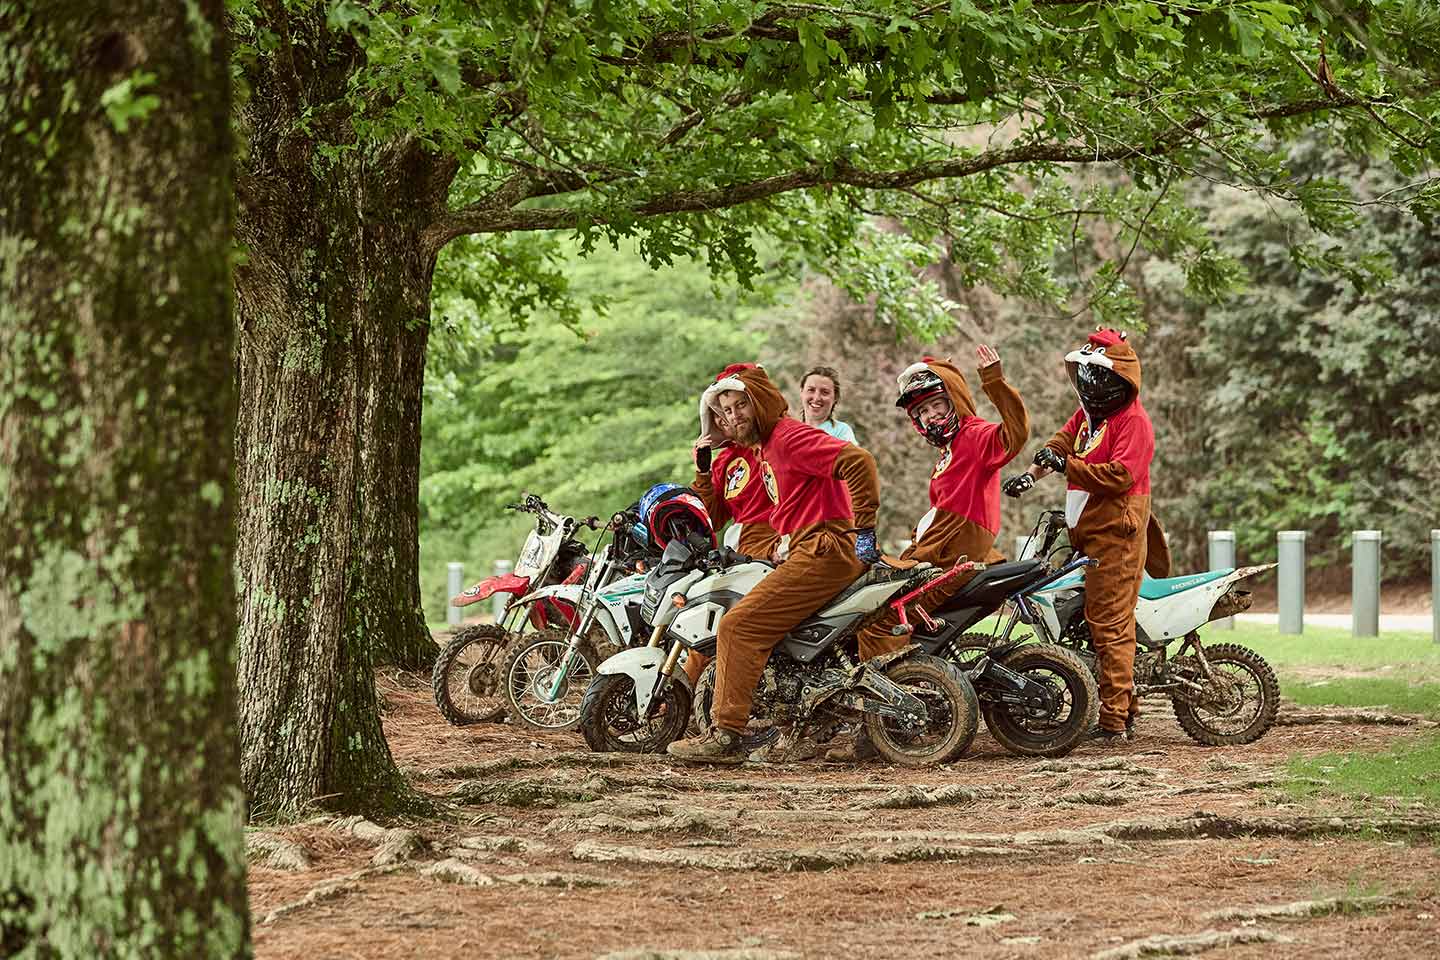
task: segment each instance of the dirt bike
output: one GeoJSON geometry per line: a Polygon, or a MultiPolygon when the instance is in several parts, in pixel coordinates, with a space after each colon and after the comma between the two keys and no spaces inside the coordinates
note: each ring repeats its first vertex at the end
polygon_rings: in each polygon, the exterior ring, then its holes
{"type": "MultiPolygon", "coordinates": [[[[898,622],[891,633],[909,637],[924,653],[946,659],[962,670],[976,692],[980,711],[994,739],[1010,752],[1018,755],[1056,757],[1072,751],[1096,723],[1099,699],[1096,682],[1087,666],[1073,652],[1051,644],[1028,643],[1030,633],[1016,638],[1013,620],[995,635],[965,631],[994,614],[1021,592],[1035,589],[1051,575],[1042,563],[1027,562],[982,567],[960,591],[931,613],[915,606],[917,624],[910,624],[905,605],[942,585],[946,577],[936,577],[897,601],[898,622]]],[[[715,670],[713,663],[702,673],[694,691],[696,727],[709,727],[715,670]]]]}
{"type": "Polygon", "coordinates": [[[578,723],[580,701],[600,662],[649,634],[640,616],[645,576],[646,544],[632,535],[636,520],[632,513],[619,512],[606,527],[612,541],[597,550],[583,583],[553,586],[523,597],[521,602],[543,598],[565,603],[579,615],[570,627],[549,627],[528,633],[512,644],[500,671],[510,718],[531,729],[556,731],[571,729],[578,723]]]}
{"type": "MultiPolygon", "coordinates": [[[[756,691],[754,714],[763,722],[799,729],[861,719],[878,751],[891,762],[912,766],[940,764],[962,754],[972,741],[980,721],[974,692],[965,677],[943,660],[922,654],[914,645],[857,664],[843,644],[881,612],[886,602],[903,593],[892,605],[902,612],[919,587],[945,572],[932,568],[897,569],[881,562],[787,634],[771,653],[756,691]]],[[[697,541],[674,540],[647,577],[642,616],[653,626],[648,646],[624,651],[601,664],[581,706],[580,729],[594,751],[659,752],[684,734],[691,713],[692,693],[687,676],[676,667],[686,649],[713,657],[720,617],[775,568],[769,564],[697,541]]],[[[762,745],[758,739],[746,736],[746,750],[762,745]]],[[[959,564],[952,574],[983,565],[959,564]]],[[[774,725],[761,735],[766,743],[773,738],[774,725]]]]}
{"type": "Polygon", "coordinates": [[[438,710],[450,723],[460,725],[501,720],[507,711],[500,670],[505,654],[518,632],[527,625],[539,630],[563,625],[567,630],[579,623],[572,597],[556,588],[579,583],[589,569],[588,550],[575,536],[582,527],[598,528],[598,517],[580,519],[553,513],[542,498],[529,493],[519,502],[505,509],[533,514],[535,523],[519,553],[512,572],[483,579],[451,599],[451,605],[462,607],[485,600],[499,593],[516,596],[500,623],[473,625],[458,630],[442,650],[432,671],[432,689],[438,710]]]}
{"type": "MultiPolygon", "coordinates": [[[[1250,591],[1238,588],[1242,581],[1275,568],[1275,563],[1161,579],[1143,578],[1136,609],[1137,651],[1134,664],[1134,683],[1137,697],[1169,696],[1179,725],[1193,740],[1206,745],[1230,745],[1254,742],[1273,725],[1279,706],[1279,686],[1273,670],[1260,654],[1237,643],[1203,644],[1197,630],[1206,623],[1248,610],[1252,601],[1250,591]],[[1179,640],[1181,646],[1171,654],[1168,648],[1179,640]]],[[[1084,612],[1084,581],[1078,553],[1066,543],[1058,543],[1066,531],[1063,511],[1044,511],[1031,534],[1044,564],[1054,555],[1062,557],[1056,574],[1018,600],[1010,615],[1034,627],[1039,637],[1074,651],[1098,678],[1099,666],[1084,612]]]]}

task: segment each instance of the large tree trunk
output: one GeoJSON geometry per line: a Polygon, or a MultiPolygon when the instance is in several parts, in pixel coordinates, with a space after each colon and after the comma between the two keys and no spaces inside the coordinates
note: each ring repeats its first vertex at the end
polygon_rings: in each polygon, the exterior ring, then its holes
{"type": "Polygon", "coordinates": [[[232,326],[229,267],[232,217],[228,53],[222,2],[118,1],[14,7],[0,13],[0,424],[0,794],[0,956],[242,957],[249,953],[234,667],[232,326]]]}
{"type": "Polygon", "coordinates": [[[317,803],[335,809],[382,812],[411,802],[381,731],[373,679],[376,660],[421,662],[432,646],[420,617],[417,562],[419,422],[433,254],[419,235],[443,204],[454,164],[438,163],[409,140],[322,159],[282,136],[267,137],[274,102],[262,88],[247,111],[256,132],[240,194],[239,235],[248,251],[238,277],[240,411],[237,428],[240,503],[238,559],[241,579],[240,678],[244,782],[256,817],[289,817],[317,803]]]}

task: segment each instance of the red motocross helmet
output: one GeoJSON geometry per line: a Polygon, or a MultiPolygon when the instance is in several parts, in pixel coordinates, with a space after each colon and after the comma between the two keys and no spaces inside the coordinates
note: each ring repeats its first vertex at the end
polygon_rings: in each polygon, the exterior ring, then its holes
{"type": "Polygon", "coordinates": [[[698,534],[713,547],[715,543],[713,526],[703,503],[688,487],[669,483],[653,486],[640,500],[640,513],[651,545],[662,552],[672,539],[683,539],[693,533],[698,534]]]}

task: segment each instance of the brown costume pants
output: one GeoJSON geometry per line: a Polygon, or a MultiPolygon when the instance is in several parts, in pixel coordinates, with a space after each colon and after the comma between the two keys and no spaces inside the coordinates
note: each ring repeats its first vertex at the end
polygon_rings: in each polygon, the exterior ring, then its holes
{"type": "Polygon", "coordinates": [[[1148,518],[1148,506],[1140,510],[1141,514],[1136,532],[1127,534],[1124,529],[1105,529],[1086,536],[1083,543],[1075,543],[1078,549],[1099,561],[1099,565],[1086,570],[1085,616],[1090,628],[1099,666],[1100,727],[1115,731],[1123,730],[1127,719],[1139,713],[1138,699],[1134,695],[1133,672],[1136,644],[1135,607],[1145,567],[1146,551],[1145,523],[1148,518]]]}
{"type": "Polygon", "coordinates": [[[836,520],[793,532],[786,560],[722,618],[717,640],[717,666],[714,724],[721,728],[741,733],[747,725],[755,688],[771,652],[788,631],[803,621],[860,576],[864,568],[854,555],[854,535],[843,533],[852,526],[848,520],[836,520]]]}

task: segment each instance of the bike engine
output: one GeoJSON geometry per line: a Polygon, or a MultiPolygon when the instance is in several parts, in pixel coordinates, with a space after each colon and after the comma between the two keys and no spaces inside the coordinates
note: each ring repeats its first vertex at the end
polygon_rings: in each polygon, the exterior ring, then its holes
{"type": "Polygon", "coordinates": [[[1137,685],[1154,685],[1163,682],[1159,675],[1160,659],[1158,653],[1144,652],[1137,652],[1134,660],[1133,673],[1133,682],[1137,685]]]}
{"type": "Polygon", "coordinates": [[[758,715],[773,717],[781,715],[798,704],[808,671],[805,667],[787,656],[777,656],[768,662],[762,673],[755,695],[753,711],[758,715]]]}

